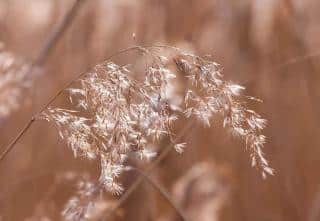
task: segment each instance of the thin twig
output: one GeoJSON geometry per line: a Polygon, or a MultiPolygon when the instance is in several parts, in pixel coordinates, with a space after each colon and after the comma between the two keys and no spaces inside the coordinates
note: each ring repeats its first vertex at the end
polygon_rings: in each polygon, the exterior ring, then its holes
{"type": "MultiPolygon", "coordinates": [[[[101,220],[102,221],[107,221],[117,209],[121,207],[122,205],[129,197],[140,185],[143,181],[143,177],[139,176],[124,193],[113,207],[108,212],[101,220]]],[[[171,145],[166,146],[155,161],[153,161],[151,165],[147,168],[145,174],[150,175],[151,173],[157,166],[169,153],[172,149],[174,144],[169,144],[171,145]]],[[[188,132],[194,127],[194,120],[192,120],[188,122],[188,123],[184,128],[177,136],[174,142],[175,143],[180,142],[180,141],[185,135],[188,132]]]]}
{"type": "Polygon", "coordinates": [[[169,203],[176,211],[182,219],[182,220],[186,221],[190,221],[189,220],[184,212],[171,197],[169,192],[167,191],[159,184],[152,179],[149,174],[146,173],[138,168],[134,167],[131,167],[129,168],[135,171],[149,183],[156,189],[161,193],[161,194],[169,203]]]}
{"type": "MultiPolygon", "coordinates": [[[[77,12],[81,4],[85,0],[75,0],[74,4],[73,5],[62,20],[57,25],[47,39],[44,44],[44,45],[40,51],[39,54],[35,60],[31,65],[28,70],[26,76],[28,77],[29,74],[32,73],[33,69],[44,64],[55,46],[67,28],[71,23],[77,12]]],[[[12,149],[17,142],[25,133],[35,121],[35,120],[36,115],[38,114],[34,115],[14,139],[6,146],[5,150],[1,153],[0,157],[0,161],[2,161],[5,157],[12,149]]],[[[40,110],[40,112],[44,110],[44,108],[40,110]]]]}

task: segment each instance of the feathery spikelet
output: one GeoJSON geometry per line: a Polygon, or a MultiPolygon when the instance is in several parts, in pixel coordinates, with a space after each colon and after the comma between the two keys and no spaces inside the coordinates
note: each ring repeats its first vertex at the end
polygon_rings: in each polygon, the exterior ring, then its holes
{"type": "Polygon", "coordinates": [[[261,169],[262,175],[265,178],[267,174],[273,175],[273,169],[269,167],[269,165],[263,154],[262,149],[265,142],[265,136],[260,132],[266,127],[266,120],[252,110],[246,108],[246,103],[247,97],[241,94],[245,88],[239,85],[224,81],[218,64],[200,57],[191,54],[183,53],[175,61],[179,69],[185,73],[191,82],[191,86],[188,90],[185,96],[185,105],[186,103],[185,115],[189,118],[192,114],[202,121],[205,125],[210,126],[212,118],[217,114],[223,115],[223,126],[231,129],[233,135],[239,137],[245,141],[246,145],[249,149],[252,162],[252,166],[256,166],[261,169]]]}

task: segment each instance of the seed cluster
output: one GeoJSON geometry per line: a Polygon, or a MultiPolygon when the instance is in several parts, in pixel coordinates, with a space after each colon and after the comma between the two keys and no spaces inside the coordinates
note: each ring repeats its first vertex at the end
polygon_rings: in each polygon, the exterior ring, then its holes
{"type": "MultiPolygon", "coordinates": [[[[253,111],[247,108],[246,102],[255,98],[242,95],[243,87],[224,80],[219,65],[205,58],[188,53],[176,48],[166,48],[176,53],[172,59],[158,54],[161,47],[154,46],[149,48],[138,48],[149,60],[146,64],[141,79],[134,78],[134,69],[129,65],[121,66],[109,61],[103,63],[96,66],[82,78],[78,80],[78,87],[67,89],[71,102],[76,106],[75,110],[70,110],[58,108],[48,108],[39,117],[55,124],[62,139],[64,139],[73,152],[75,156],[98,160],[100,164],[100,177],[98,183],[85,189],[93,190],[89,195],[103,189],[114,194],[121,194],[123,189],[118,179],[124,169],[127,157],[136,157],[142,160],[149,160],[157,155],[153,148],[162,137],[168,137],[173,144],[177,152],[182,153],[187,143],[174,143],[174,135],[172,131],[172,126],[182,112],[186,118],[195,117],[207,126],[211,126],[214,118],[220,115],[223,119],[223,126],[230,129],[234,135],[244,140],[252,160],[252,165],[260,169],[263,177],[273,172],[263,154],[262,149],[265,142],[265,137],[262,132],[266,125],[266,120],[253,111]],[[175,80],[177,73],[183,73],[189,82],[184,94],[172,93],[172,85],[175,80]],[[180,96],[182,101],[177,108],[171,101],[180,96]],[[175,68],[167,68],[173,64],[175,68]]],[[[71,221],[73,216],[79,217],[79,213],[83,218],[86,210],[79,206],[79,198],[73,198],[67,205],[64,214],[71,221]]],[[[81,195],[88,195],[87,190],[81,195]]]]}

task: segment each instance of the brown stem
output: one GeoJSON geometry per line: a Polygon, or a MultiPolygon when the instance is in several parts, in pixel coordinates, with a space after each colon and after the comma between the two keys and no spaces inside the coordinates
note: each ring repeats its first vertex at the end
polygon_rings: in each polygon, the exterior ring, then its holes
{"type": "MultiPolygon", "coordinates": [[[[113,207],[108,212],[101,220],[102,221],[107,221],[116,210],[122,206],[122,205],[130,196],[139,186],[142,182],[144,177],[140,176],[139,176],[124,193],[113,207]]],[[[173,147],[174,143],[171,143],[171,144],[165,147],[156,160],[152,162],[152,163],[146,170],[145,174],[150,175],[151,173],[156,167],[169,153],[173,147]]],[[[192,120],[188,122],[188,123],[184,128],[177,136],[174,142],[176,143],[181,141],[180,140],[185,136],[185,134],[191,130],[194,125],[194,120],[192,120]]]]}
{"type": "MultiPolygon", "coordinates": [[[[46,61],[48,57],[59,40],[67,28],[71,23],[76,14],[77,11],[81,4],[85,0],[75,0],[74,4],[61,21],[57,25],[47,39],[44,44],[44,45],[40,51],[39,54],[35,60],[31,65],[27,72],[27,76],[32,72],[35,67],[43,65],[46,61]]],[[[36,113],[24,127],[14,139],[4,148],[5,150],[1,153],[0,157],[0,161],[2,161],[11,150],[18,141],[21,138],[34,122],[37,115],[36,113]]],[[[39,113],[41,113],[50,103],[41,109],[39,113]]]]}
{"type": "Polygon", "coordinates": [[[134,170],[149,183],[156,189],[160,192],[160,193],[169,203],[175,210],[184,221],[189,221],[189,220],[182,209],[178,206],[176,202],[173,200],[168,191],[167,191],[159,184],[153,180],[150,176],[150,175],[139,169],[134,167],[131,167],[129,168],[134,170]]]}
{"type": "Polygon", "coordinates": [[[0,156],[0,160],[1,162],[10,151],[18,141],[23,135],[30,127],[35,120],[35,119],[33,116],[31,119],[20,132],[11,142],[5,149],[1,154],[0,156]]]}

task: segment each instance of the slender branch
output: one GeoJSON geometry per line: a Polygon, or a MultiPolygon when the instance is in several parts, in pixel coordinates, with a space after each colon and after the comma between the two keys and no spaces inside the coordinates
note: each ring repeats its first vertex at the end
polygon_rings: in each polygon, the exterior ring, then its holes
{"type": "MultiPolygon", "coordinates": [[[[74,4],[64,17],[57,25],[47,39],[35,60],[31,65],[27,71],[26,77],[27,76],[32,72],[35,67],[43,65],[46,61],[48,57],[59,40],[76,15],[77,12],[82,2],[86,1],[84,0],[75,0],[74,4]]],[[[31,126],[35,121],[35,116],[36,118],[37,114],[35,114],[24,127],[14,139],[6,146],[4,151],[1,153],[0,157],[0,161],[2,161],[5,157],[12,149],[18,141],[25,133],[31,126]]],[[[44,111],[45,106],[44,108],[40,110],[40,112],[44,111]]]]}
{"type": "Polygon", "coordinates": [[[152,179],[149,174],[146,173],[138,168],[134,167],[131,167],[129,168],[135,171],[149,183],[156,189],[160,192],[160,193],[169,203],[176,211],[182,219],[182,220],[186,221],[190,221],[189,220],[183,210],[181,209],[170,195],[171,194],[167,191],[159,184],[152,179]]]}
{"type": "Polygon", "coordinates": [[[10,143],[1,154],[0,156],[0,160],[1,162],[10,151],[18,141],[23,135],[30,127],[35,120],[35,119],[33,116],[31,119],[19,133],[10,143]]]}
{"type": "MultiPolygon", "coordinates": [[[[109,219],[116,210],[122,206],[122,205],[130,196],[140,185],[143,181],[143,177],[139,176],[124,193],[113,207],[108,212],[101,220],[101,221],[105,221],[109,219]]],[[[165,147],[156,160],[152,162],[152,163],[146,170],[145,174],[150,175],[151,173],[164,158],[169,154],[172,149],[174,144],[171,143],[171,144],[165,147]]],[[[188,132],[193,128],[194,124],[194,120],[190,120],[187,124],[180,132],[177,136],[174,142],[176,143],[180,141],[185,135],[188,132]]]]}

